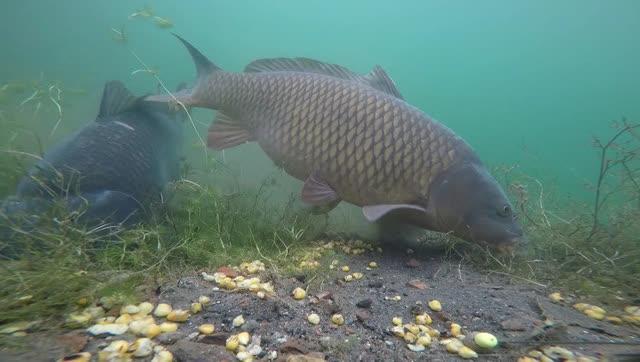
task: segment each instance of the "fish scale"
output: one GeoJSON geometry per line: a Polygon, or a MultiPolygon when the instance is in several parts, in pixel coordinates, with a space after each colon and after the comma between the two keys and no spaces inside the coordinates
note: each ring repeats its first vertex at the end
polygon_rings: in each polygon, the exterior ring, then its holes
{"type": "Polygon", "coordinates": [[[401,100],[367,86],[320,74],[281,71],[270,73],[213,74],[210,84],[224,84],[227,97],[215,97],[221,91],[214,86],[207,89],[212,95],[199,95],[200,98],[219,99],[216,108],[247,124],[248,129],[269,156],[293,176],[303,180],[314,172],[318,172],[326,182],[334,188],[343,199],[360,206],[373,202],[406,202],[426,196],[430,183],[437,174],[455,161],[457,153],[470,152],[465,143],[446,128],[401,100]],[[414,180],[412,189],[406,186],[414,180]]]}

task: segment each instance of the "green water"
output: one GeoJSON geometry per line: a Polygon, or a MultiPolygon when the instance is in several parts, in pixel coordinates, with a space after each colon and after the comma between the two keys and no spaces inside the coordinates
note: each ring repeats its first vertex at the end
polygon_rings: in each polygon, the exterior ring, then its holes
{"type": "MultiPolygon", "coordinates": [[[[34,118],[32,103],[19,112],[28,128],[13,137],[12,144],[34,151],[33,131],[48,145],[94,117],[104,81],[119,78],[138,93],[155,91],[155,81],[147,74],[130,74],[141,67],[128,50],[132,50],[157,71],[170,88],[182,80],[193,81],[195,71],[187,53],[171,34],[147,19],[128,19],[128,15],[148,3],[159,16],[168,18],[176,25],[171,29],[199,47],[211,60],[226,70],[239,71],[256,57],[305,56],[343,65],[359,72],[366,72],[376,64],[383,66],[395,81],[406,100],[442,122],[466,139],[488,165],[518,165],[523,172],[557,186],[561,195],[590,199],[584,184],[595,180],[597,169],[597,154],[591,146],[591,135],[610,135],[609,121],[623,117],[640,120],[640,41],[640,1],[598,1],[588,0],[540,1],[243,1],[31,1],[4,0],[0,14],[1,47],[0,83],[12,80],[59,80],[67,87],[87,90],[84,96],[69,95],[60,129],[51,137],[47,137],[56,119],[51,103],[34,118]],[[124,27],[129,40],[126,46],[113,40],[111,29],[124,27]]],[[[268,175],[276,175],[282,182],[282,194],[297,191],[300,183],[277,171],[256,145],[246,145],[225,151],[225,161],[237,170],[241,184],[250,186],[268,175]]],[[[203,152],[193,131],[189,131],[186,153],[196,168],[202,165],[203,152]]],[[[199,131],[204,134],[213,112],[200,109],[194,113],[199,131]]],[[[23,94],[12,104],[0,105],[11,108],[30,94],[23,94]]]]}

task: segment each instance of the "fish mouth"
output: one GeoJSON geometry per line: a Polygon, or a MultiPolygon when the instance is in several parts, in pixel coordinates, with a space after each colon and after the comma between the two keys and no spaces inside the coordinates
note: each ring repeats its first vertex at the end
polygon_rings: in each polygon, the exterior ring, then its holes
{"type": "Polygon", "coordinates": [[[515,235],[506,240],[499,243],[493,245],[493,247],[497,252],[501,254],[505,254],[514,255],[518,249],[522,246],[527,244],[528,240],[524,235],[515,235]]]}

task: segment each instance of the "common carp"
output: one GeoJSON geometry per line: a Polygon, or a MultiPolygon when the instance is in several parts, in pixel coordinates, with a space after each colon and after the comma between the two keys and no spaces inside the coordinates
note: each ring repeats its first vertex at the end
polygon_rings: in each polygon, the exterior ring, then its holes
{"type": "Polygon", "coordinates": [[[220,150],[255,140],[274,162],[292,176],[304,182],[301,194],[303,202],[329,210],[342,201],[361,207],[365,217],[372,223],[390,215],[428,230],[454,234],[461,238],[507,250],[523,239],[523,232],[507,196],[470,146],[450,129],[405,101],[392,80],[381,67],[375,66],[369,74],[361,75],[340,66],[306,58],[280,58],[255,60],[241,72],[227,72],[218,67],[187,41],[176,35],[186,47],[195,63],[198,78],[194,87],[171,96],[155,95],[145,99],[160,102],[178,101],[187,106],[217,109],[216,118],[208,130],[208,146],[220,150]]]}
{"type": "Polygon", "coordinates": [[[74,133],[45,153],[42,159],[36,163],[18,184],[15,196],[5,201],[2,210],[4,215],[15,218],[20,212],[29,216],[44,212],[53,201],[62,200],[68,209],[79,214],[78,221],[89,226],[103,223],[127,225],[140,221],[149,215],[150,205],[161,200],[161,195],[168,183],[179,178],[179,165],[182,140],[182,125],[175,120],[183,116],[164,105],[147,101],[130,93],[120,81],[111,81],[105,85],[97,118],[74,133]]]}

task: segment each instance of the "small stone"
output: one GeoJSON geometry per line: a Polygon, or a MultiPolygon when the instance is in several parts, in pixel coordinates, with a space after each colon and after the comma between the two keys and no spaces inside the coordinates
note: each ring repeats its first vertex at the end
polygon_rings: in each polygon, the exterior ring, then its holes
{"type": "Polygon", "coordinates": [[[201,296],[198,298],[198,302],[202,304],[202,305],[206,305],[210,303],[210,298],[207,296],[201,296]]]}
{"type": "Polygon", "coordinates": [[[249,332],[253,332],[254,331],[260,326],[258,322],[254,319],[248,319],[250,320],[246,320],[244,324],[241,326],[241,330],[249,332]]]}
{"type": "Polygon", "coordinates": [[[410,258],[406,263],[406,266],[412,268],[416,268],[420,266],[421,264],[421,262],[414,258],[410,258]]]}
{"type": "Polygon", "coordinates": [[[179,340],[184,338],[186,336],[185,335],[181,333],[171,332],[167,332],[169,333],[164,333],[158,336],[155,340],[158,344],[165,345],[171,345],[175,343],[179,340]]]}
{"type": "Polygon", "coordinates": [[[421,352],[425,350],[425,346],[416,344],[407,344],[407,348],[411,350],[412,351],[417,352],[421,352]]]}
{"type": "Polygon", "coordinates": [[[521,318],[511,318],[505,320],[501,322],[500,323],[503,330],[512,331],[525,331],[529,329],[531,324],[530,322],[521,318]]]}
{"type": "Polygon", "coordinates": [[[356,304],[356,306],[360,308],[365,308],[367,309],[371,307],[372,303],[372,299],[369,298],[358,301],[356,304]]]}
{"type": "Polygon", "coordinates": [[[368,283],[368,286],[371,288],[382,288],[383,286],[383,282],[381,281],[372,281],[368,283]]]}
{"type": "Polygon", "coordinates": [[[350,271],[350,267],[346,265],[344,266],[342,266],[341,270],[344,272],[348,272],[350,271]]]}
{"type": "Polygon", "coordinates": [[[225,276],[230,278],[234,278],[238,276],[238,273],[232,268],[225,266],[220,266],[216,271],[217,273],[221,273],[225,276]]]}
{"type": "Polygon", "coordinates": [[[357,319],[361,322],[364,322],[368,320],[371,316],[370,312],[364,309],[358,309],[360,310],[356,310],[356,315],[357,319]]]}
{"type": "Polygon", "coordinates": [[[364,274],[359,272],[355,272],[352,274],[353,278],[353,279],[358,280],[362,279],[364,276],[364,274]]]}
{"type": "Polygon", "coordinates": [[[373,269],[378,267],[378,264],[374,261],[372,261],[368,263],[368,267],[373,269]]]}
{"type": "Polygon", "coordinates": [[[427,284],[422,281],[418,279],[408,281],[406,285],[417,289],[423,290],[427,289],[427,284]]]}

